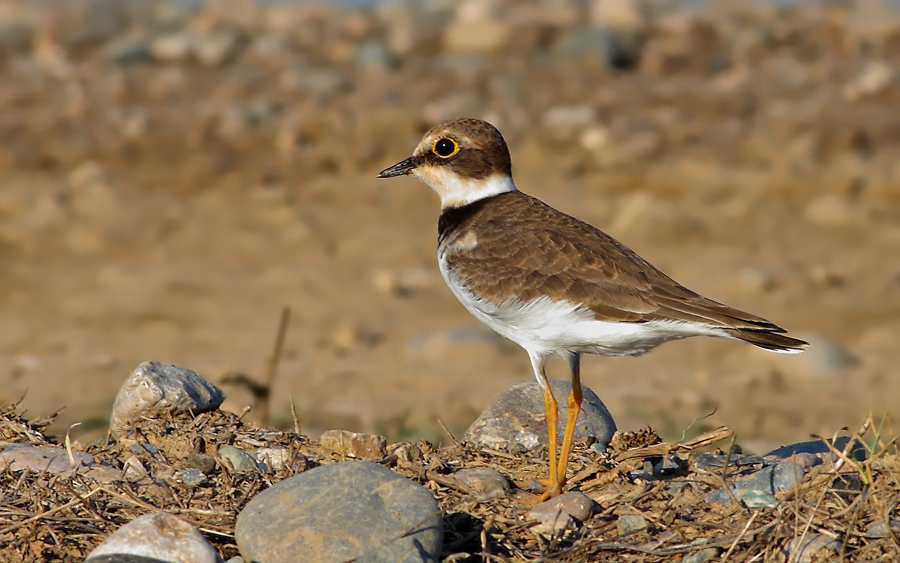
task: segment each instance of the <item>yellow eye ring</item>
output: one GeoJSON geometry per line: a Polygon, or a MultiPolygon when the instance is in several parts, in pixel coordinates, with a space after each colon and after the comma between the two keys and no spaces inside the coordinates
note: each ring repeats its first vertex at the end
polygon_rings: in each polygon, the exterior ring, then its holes
{"type": "Polygon", "coordinates": [[[459,151],[459,143],[453,139],[446,137],[436,140],[432,148],[432,152],[441,159],[448,159],[456,155],[459,151]]]}

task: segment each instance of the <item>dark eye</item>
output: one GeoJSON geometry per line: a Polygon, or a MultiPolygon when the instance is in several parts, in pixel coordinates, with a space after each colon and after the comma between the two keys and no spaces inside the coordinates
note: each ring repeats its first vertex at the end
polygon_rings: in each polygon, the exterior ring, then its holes
{"type": "Polygon", "coordinates": [[[448,138],[442,138],[435,142],[432,151],[438,156],[445,159],[453,156],[459,151],[459,145],[455,140],[448,138]]]}

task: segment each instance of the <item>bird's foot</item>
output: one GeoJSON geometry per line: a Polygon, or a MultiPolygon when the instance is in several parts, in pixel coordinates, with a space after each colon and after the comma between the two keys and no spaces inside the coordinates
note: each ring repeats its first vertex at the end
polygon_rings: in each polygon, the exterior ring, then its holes
{"type": "Polygon", "coordinates": [[[526,493],[528,496],[520,500],[523,504],[537,504],[561,495],[563,491],[562,489],[565,483],[566,482],[557,482],[553,483],[551,479],[535,479],[535,481],[541,485],[536,494],[526,493]]]}

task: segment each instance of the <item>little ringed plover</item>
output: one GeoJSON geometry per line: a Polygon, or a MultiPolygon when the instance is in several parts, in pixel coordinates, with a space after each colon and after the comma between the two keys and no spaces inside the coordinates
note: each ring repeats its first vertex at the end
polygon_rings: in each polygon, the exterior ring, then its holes
{"type": "Polygon", "coordinates": [[[785,335],[785,330],[762,318],[713,301],[682,286],[609,235],[518,190],[512,180],[510,154],[501,133],[489,123],[474,118],[445,121],[427,132],[411,157],[380,172],[379,179],[411,174],[428,185],[441,197],[441,210],[438,226],[438,258],[441,274],[454,295],[476,318],[526,350],[543,393],[545,413],[549,431],[550,475],[542,499],[559,495],[566,480],[566,467],[581,401],[580,354],[585,353],[612,356],[638,356],[667,341],[695,336],[711,336],[747,342],[763,349],[785,353],[798,353],[808,343],[785,335]],[[545,374],[545,359],[553,353],[569,359],[573,389],[567,399],[567,422],[557,464],[557,405],[545,374]]]}

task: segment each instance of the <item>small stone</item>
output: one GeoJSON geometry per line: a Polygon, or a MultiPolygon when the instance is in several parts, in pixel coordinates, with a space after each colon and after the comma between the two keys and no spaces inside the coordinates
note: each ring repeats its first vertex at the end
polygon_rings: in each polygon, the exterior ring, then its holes
{"type": "Polygon", "coordinates": [[[176,473],[174,476],[175,481],[189,487],[196,487],[207,482],[208,480],[206,475],[198,469],[187,469],[176,473]]]}
{"type": "Polygon", "coordinates": [[[194,563],[221,563],[222,559],[214,548],[199,531],[189,524],[168,513],[162,512],[142,516],[119,528],[88,555],[86,562],[110,561],[109,556],[123,554],[154,558],[160,561],[175,563],[190,561],[194,563]]]}
{"type": "Polygon", "coordinates": [[[555,519],[557,513],[561,512],[568,515],[577,520],[583,522],[589,518],[598,504],[581,492],[568,492],[559,496],[541,503],[536,506],[526,514],[526,519],[536,521],[546,522],[555,519]]]}
{"type": "MultiPolygon", "coordinates": [[[[0,469],[9,469],[13,471],[28,470],[55,474],[64,472],[74,468],[69,457],[68,451],[64,448],[48,446],[12,445],[0,452],[0,469]]],[[[73,451],[72,455],[77,466],[89,467],[95,465],[94,457],[84,452],[73,451]]]]}
{"type": "MultiPolygon", "coordinates": [[[[823,550],[837,551],[841,547],[841,542],[826,536],[814,533],[809,533],[804,536],[796,537],[789,541],[785,548],[785,552],[789,560],[798,563],[812,563],[816,554],[823,550]]],[[[828,560],[826,559],[815,559],[818,560],[828,560]]]]}
{"type": "Polygon", "coordinates": [[[239,473],[254,471],[261,471],[259,465],[253,455],[245,451],[230,445],[226,445],[218,448],[218,455],[228,462],[232,471],[239,473]]]}
{"type": "MultiPolygon", "coordinates": [[[[887,526],[883,520],[880,520],[869,525],[866,530],[867,535],[875,537],[888,537],[889,533],[887,526]]],[[[890,520],[890,526],[893,530],[895,534],[900,534],[900,521],[894,520],[890,520]]]]}
{"type": "Polygon", "coordinates": [[[644,530],[646,530],[648,526],[646,520],[642,515],[634,514],[625,514],[618,517],[617,522],[617,531],[619,535],[629,534],[644,530]]]}
{"type": "Polygon", "coordinates": [[[778,500],[772,495],[763,491],[751,490],[744,493],[741,498],[741,502],[748,508],[773,508],[777,506],[778,500]]]}
{"type": "Polygon", "coordinates": [[[767,460],[755,455],[738,454],[732,453],[730,457],[724,453],[707,452],[697,456],[693,461],[693,465],[695,470],[706,472],[716,472],[720,473],[725,463],[727,457],[729,467],[747,467],[755,465],[764,466],[767,460]]]}
{"type": "Polygon", "coordinates": [[[546,536],[550,536],[569,529],[574,529],[576,526],[575,520],[569,515],[560,509],[555,509],[551,513],[540,517],[534,516],[528,518],[538,523],[532,528],[535,532],[546,536]]]}
{"type": "Polygon", "coordinates": [[[187,457],[182,461],[182,469],[196,469],[207,475],[213,473],[216,467],[216,461],[214,457],[206,454],[195,454],[187,457]]]}
{"type": "Polygon", "coordinates": [[[266,466],[270,472],[276,472],[284,470],[287,466],[291,464],[291,453],[289,449],[282,446],[276,447],[258,448],[254,453],[256,460],[261,464],[266,466]]]}
{"type": "MultiPolygon", "coordinates": [[[[745,495],[752,491],[761,502],[766,502],[764,495],[774,496],[778,491],[793,489],[802,482],[807,468],[791,459],[787,459],[773,466],[768,466],[751,474],[735,480],[728,485],[737,501],[742,501],[745,495]]],[[[731,496],[723,489],[719,489],[707,495],[707,500],[711,503],[715,502],[725,504],[731,502],[731,496]]]]}
{"type": "Polygon", "coordinates": [[[130,455],[123,463],[124,476],[126,480],[134,482],[144,478],[148,475],[148,471],[142,462],[134,455],[130,455]]]}
{"type": "Polygon", "coordinates": [[[299,553],[305,561],[355,561],[362,563],[389,561],[420,562],[437,560],[442,546],[442,520],[440,507],[427,489],[378,464],[353,461],[321,466],[282,481],[255,496],[238,515],[235,534],[239,550],[247,561],[296,561],[299,553]]]}
{"type": "Polygon", "coordinates": [[[668,485],[667,489],[670,495],[675,496],[679,495],[691,488],[691,483],[683,481],[674,482],[668,485]]]}
{"type": "Polygon", "coordinates": [[[712,560],[718,556],[719,552],[717,548],[710,547],[698,551],[692,554],[685,556],[680,563],[705,563],[712,560]]]}
{"type": "Polygon", "coordinates": [[[506,496],[510,488],[510,484],[506,477],[499,472],[493,469],[465,469],[458,471],[452,475],[458,482],[468,489],[473,496],[477,499],[483,501],[506,496]]]}
{"type": "Polygon", "coordinates": [[[653,475],[669,476],[680,472],[684,472],[687,468],[687,461],[683,459],[677,454],[668,454],[662,458],[662,460],[653,466],[653,475]]]}
{"type": "Polygon", "coordinates": [[[610,445],[597,442],[592,444],[589,449],[595,453],[603,454],[607,452],[610,445]]]}
{"type": "MultiPolygon", "coordinates": [[[[535,449],[548,444],[548,432],[544,413],[542,393],[536,381],[515,385],[495,399],[487,410],[482,413],[465,432],[462,440],[493,448],[498,448],[510,451],[535,449]]],[[[616,429],[615,422],[597,395],[587,387],[582,386],[583,402],[576,422],[575,438],[592,438],[602,447],[607,446],[616,429]]],[[[567,413],[566,396],[571,392],[571,383],[559,380],[550,380],[550,386],[559,405],[558,416],[557,437],[560,444],[563,438],[567,413]]]]}
{"type": "Polygon", "coordinates": [[[387,442],[385,437],[341,430],[328,430],[321,435],[319,442],[322,447],[347,458],[358,459],[369,461],[381,460],[385,457],[387,442]]]}
{"type": "Polygon", "coordinates": [[[149,453],[151,455],[155,455],[159,452],[159,448],[153,444],[147,443],[142,443],[140,444],[133,444],[128,447],[129,451],[131,451],[136,454],[140,455],[145,453],[149,453]]]}
{"type": "Polygon", "coordinates": [[[144,416],[153,416],[161,412],[197,414],[217,409],[225,399],[224,393],[218,388],[193,371],[163,363],[150,361],[141,364],[122,385],[116,397],[110,422],[110,429],[113,435],[117,437],[127,432],[130,423],[144,416]]]}

